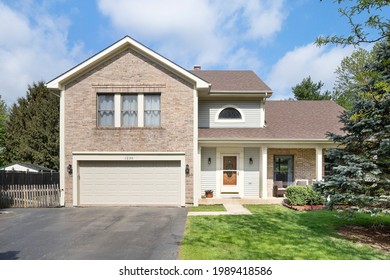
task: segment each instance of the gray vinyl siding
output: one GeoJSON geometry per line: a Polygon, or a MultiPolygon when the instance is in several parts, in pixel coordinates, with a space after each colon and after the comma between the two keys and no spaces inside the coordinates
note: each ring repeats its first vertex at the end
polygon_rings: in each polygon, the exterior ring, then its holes
{"type": "Polygon", "coordinates": [[[259,165],[260,159],[259,152],[259,148],[244,148],[244,197],[259,197],[259,191],[260,169],[259,165]],[[249,164],[249,160],[251,157],[253,160],[253,164],[249,164]]]}
{"type": "Polygon", "coordinates": [[[216,148],[202,148],[201,153],[201,195],[205,195],[205,190],[213,190],[215,194],[216,188],[216,148]],[[208,158],[211,158],[211,164],[208,164],[208,158]]]}
{"type": "Polygon", "coordinates": [[[233,128],[256,128],[261,127],[261,101],[199,101],[199,127],[206,128],[222,128],[226,127],[233,128]],[[220,109],[228,105],[232,105],[242,111],[246,122],[233,122],[225,123],[215,122],[216,115],[220,109]]]}

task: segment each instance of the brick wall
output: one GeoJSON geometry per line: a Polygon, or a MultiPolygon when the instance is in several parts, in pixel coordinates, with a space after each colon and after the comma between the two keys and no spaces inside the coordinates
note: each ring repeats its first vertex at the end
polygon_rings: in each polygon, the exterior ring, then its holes
{"type": "MultiPolygon", "coordinates": [[[[72,163],[72,152],[76,151],[134,152],[185,152],[186,164],[190,165],[191,174],[186,176],[186,203],[192,202],[193,196],[193,179],[192,175],[193,167],[193,85],[176,76],[157,64],[128,48],[123,50],[66,85],[65,100],[65,165],[72,163]],[[97,128],[97,92],[161,92],[161,128],[97,128]]],[[[72,177],[66,173],[65,188],[66,192],[65,201],[65,206],[71,206],[73,201],[72,192],[72,177]]]]}
{"type": "Polygon", "coordinates": [[[316,151],[313,147],[313,149],[268,149],[267,175],[267,179],[268,195],[272,197],[273,191],[273,183],[274,161],[274,155],[293,155],[294,161],[294,180],[299,179],[308,179],[310,184],[312,182],[311,180],[316,178],[316,151]]]}

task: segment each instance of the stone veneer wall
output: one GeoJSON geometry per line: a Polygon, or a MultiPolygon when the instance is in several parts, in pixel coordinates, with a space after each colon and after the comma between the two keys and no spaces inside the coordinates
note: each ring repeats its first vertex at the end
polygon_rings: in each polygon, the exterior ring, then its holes
{"type": "MultiPolygon", "coordinates": [[[[65,100],[65,165],[72,164],[72,152],[92,152],[96,151],[103,152],[185,152],[185,163],[190,165],[190,174],[186,176],[186,203],[193,203],[193,133],[194,129],[193,110],[193,85],[177,76],[128,47],[66,85],[65,100]],[[97,92],[125,93],[156,92],[161,93],[161,128],[97,128],[97,92]]],[[[66,173],[65,178],[65,206],[72,206],[73,199],[72,194],[72,176],[66,173]]]]}

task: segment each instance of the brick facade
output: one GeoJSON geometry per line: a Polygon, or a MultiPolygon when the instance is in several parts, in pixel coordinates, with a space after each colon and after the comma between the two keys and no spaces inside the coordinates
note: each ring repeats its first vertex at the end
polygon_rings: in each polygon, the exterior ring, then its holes
{"type": "Polygon", "coordinates": [[[267,183],[268,195],[272,197],[273,191],[273,184],[274,162],[274,155],[292,155],[294,160],[294,180],[299,179],[308,179],[310,184],[312,183],[312,180],[316,178],[316,152],[315,148],[311,149],[268,149],[267,164],[267,183]]]}
{"type": "MultiPolygon", "coordinates": [[[[191,203],[193,199],[193,133],[194,129],[193,108],[193,85],[170,72],[164,68],[129,48],[114,55],[76,79],[66,84],[65,99],[65,165],[72,164],[72,152],[181,152],[185,152],[185,161],[190,167],[191,172],[186,177],[186,203],[191,203]],[[146,92],[161,93],[161,128],[97,128],[97,92],[118,93],[139,93],[146,92]]],[[[72,191],[72,176],[66,173],[65,178],[65,206],[71,206],[73,202],[72,191]]]]}

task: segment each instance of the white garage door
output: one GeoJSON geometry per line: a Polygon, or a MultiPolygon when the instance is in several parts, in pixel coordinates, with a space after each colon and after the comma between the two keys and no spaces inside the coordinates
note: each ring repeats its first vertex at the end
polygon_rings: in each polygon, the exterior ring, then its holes
{"type": "Polygon", "coordinates": [[[85,161],[79,161],[79,172],[80,176],[79,181],[79,205],[175,205],[180,206],[180,191],[181,187],[180,180],[180,161],[119,161],[115,162],[85,161]]]}

